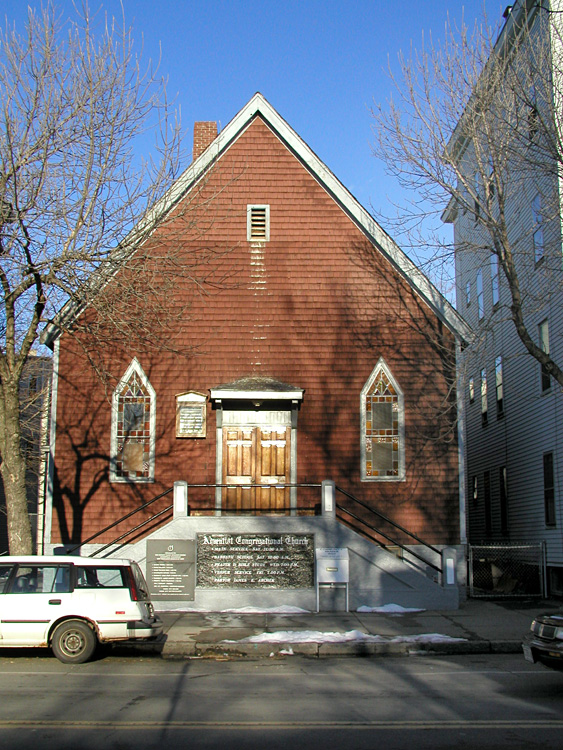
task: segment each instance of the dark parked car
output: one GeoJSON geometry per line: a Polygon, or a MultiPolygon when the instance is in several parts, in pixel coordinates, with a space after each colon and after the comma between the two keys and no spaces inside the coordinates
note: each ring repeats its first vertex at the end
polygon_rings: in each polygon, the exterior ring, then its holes
{"type": "Polygon", "coordinates": [[[548,667],[559,670],[563,670],[563,612],[539,615],[533,620],[529,633],[525,636],[522,644],[525,658],[532,663],[539,662],[548,667]]]}

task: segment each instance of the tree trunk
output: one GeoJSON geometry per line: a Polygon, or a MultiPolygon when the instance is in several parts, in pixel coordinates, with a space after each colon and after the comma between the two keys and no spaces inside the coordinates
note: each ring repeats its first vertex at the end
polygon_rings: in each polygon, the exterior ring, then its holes
{"type": "Polygon", "coordinates": [[[3,423],[0,427],[0,446],[2,461],[0,465],[6,502],[9,549],[10,554],[34,554],[30,520],[27,506],[26,485],[26,460],[21,448],[21,435],[19,415],[19,392],[18,383],[2,383],[4,395],[4,406],[3,423]]]}

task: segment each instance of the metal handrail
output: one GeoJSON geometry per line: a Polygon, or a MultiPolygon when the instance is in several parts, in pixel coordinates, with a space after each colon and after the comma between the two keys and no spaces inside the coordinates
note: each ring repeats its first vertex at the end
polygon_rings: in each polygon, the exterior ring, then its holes
{"type": "MultiPolygon", "coordinates": [[[[390,536],[374,525],[372,525],[357,515],[348,508],[335,503],[337,509],[355,519],[373,532],[385,538],[385,539],[438,572],[442,575],[442,567],[429,561],[407,546],[390,536]]],[[[437,548],[421,539],[420,537],[406,529],[382,513],[369,506],[342,488],[335,486],[335,489],[373,514],[416,541],[427,549],[437,554],[441,562],[441,551],[437,548]]],[[[342,522],[347,522],[341,518],[342,522]]]]}
{"type": "Polygon", "coordinates": [[[323,486],[318,482],[306,482],[292,483],[288,482],[278,483],[271,482],[268,484],[189,484],[188,487],[225,487],[233,489],[237,487],[244,489],[248,487],[262,487],[263,489],[274,490],[283,490],[289,487],[314,487],[319,488],[323,486]]]}
{"type": "Polygon", "coordinates": [[[376,510],[341,488],[336,485],[336,490],[337,490],[383,520],[417,541],[437,554],[441,554],[440,550],[423,540],[414,533],[409,531],[402,526],[391,519],[381,512],[376,510]]]}
{"type": "MultiPolygon", "coordinates": [[[[340,505],[336,504],[336,508],[342,511],[348,515],[354,518],[369,529],[375,533],[382,536],[394,545],[399,547],[428,566],[440,573],[442,572],[442,568],[427,560],[412,549],[407,547],[391,537],[376,527],[372,526],[349,510],[340,505]]],[[[351,528],[355,528],[352,524],[341,518],[341,521],[348,524],[351,528]]],[[[378,540],[370,538],[370,539],[381,546],[384,546],[378,540]]]]}
{"type": "MultiPolygon", "coordinates": [[[[148,507],[173,491],[173,486],[135,509],[129,512],[111,524],[100,530],[80,543],[75,545],[66,551],[65,554],[70,555],[78,549],[92,541],[134,515],[148,507]]],[[[247,488],[254,487],[274,489],[280,489],[296,487],[321,488],[321,483],[286,483],[280,484],[190,484],[189,488],[247,488]]],[[[91,556],[98,554],[108,548],[120,542],[121,540],[142,528],[172,509],[174,505],[171,505],[132,528],[94,552],[91,556]]],[[[292,508],[276,508],[274,512],[283,512],[292,508]]],[[[252,508],[247,511],[243,510],[238,512],[239,514],[250,513],[254,512],[252,508]]],[[[314,510],[314,507],[308,507],[301,510],[314,510]]]]}
{"type": "Polygon", "coordinates": [[[132,516],[141,511],[168,494],[173,491],[173,486],[135,509],[131,511],[116,521],[97,532],[85,540],[66,551],[67,555],[72,553],[84,545],[87,544],[132,516]]]}
{"type": "Polygon", "coordinates": [[[150,524],[156,519],[165,514],[170,512],[173,508],[172,504],[149,518],[145,520],[136,526],[128,530],[111,542],[106,544],[102,547],[91,554],[89,557],[94,557],[107,549],[117,544],[125,538],[135,532],[149,524],[150,524]]]}
{"type": "MultiPolygon", "coordinates": [[[[442,569],[384,532],[376,526],[372,525],[349,509],[336,503],[336,507],[340,512],[340,521],[359,531],[351,522],[341,517],[345,514],[372,531],[440,573],[442,569]]],[[[341,487],[335,486],[336,490],[382,520],[441,557],[441,551],[422,539],[385,515],[371,507],[341,487]]],[[[100,536],[172,492],[175,488],[171,487],[123,516],[78,544],[67,550],[65,554],[71,554],[84,545],[89,543],[100,536]]],[[[190,484],[189,488],[267,488],[274,489],[297,488],[322,488],[322,483],[238,484],[222,483],[220,484],[190,484]]],[[[117,544],[127,537],[150,524],[174,508],[170,505],[125,532],[90,555],[92,557],[117,544]]],[[[225,515],[237,514],[241,515],[255,513],[257,509],[240,509],[236,511],[226,511],[225,515]]],[[[275,508],[274,513],[283,513],[293,508],[275,508]]],[[[384,547],[386,546],[373,537],[369,536],[372,541],[384,547]]],[[[315,510],[314,506],[297,509],[306,511],[315,510]]],[[[208,510],[206,507],[198,510],[208,510]]]]}

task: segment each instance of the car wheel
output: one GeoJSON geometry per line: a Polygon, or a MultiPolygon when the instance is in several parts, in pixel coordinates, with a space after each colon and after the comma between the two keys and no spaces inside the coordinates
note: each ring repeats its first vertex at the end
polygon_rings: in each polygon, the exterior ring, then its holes
{"type": "Polygon", "coordinates": [[[97,639],[95,634],[91,628],[84,622],[79,620],[68,620],[58,625],[55,629],[52,636],[51,643],[52,650],[55,656],[63,663],[74,663],[76,664],[85,662],[92,657],[97,645],[97,639]]]}

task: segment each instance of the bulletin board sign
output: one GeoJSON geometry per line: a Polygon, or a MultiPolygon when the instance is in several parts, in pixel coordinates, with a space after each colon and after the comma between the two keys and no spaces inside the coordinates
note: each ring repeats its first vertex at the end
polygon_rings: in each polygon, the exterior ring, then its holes
{"type": "Polygon", "coordinates": [[[206,395],[198,392],[191,391],[176,395],[176,437],[181,438],[206,438],[206,407],[207,399],[206,395]]]}

